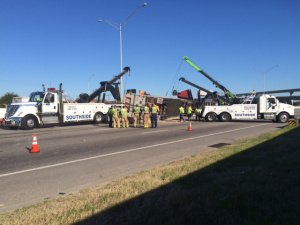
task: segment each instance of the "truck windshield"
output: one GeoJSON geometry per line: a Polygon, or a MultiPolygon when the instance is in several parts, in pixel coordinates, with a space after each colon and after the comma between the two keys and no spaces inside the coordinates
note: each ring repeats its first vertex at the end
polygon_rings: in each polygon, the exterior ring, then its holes
{"type": "Polygon", "coordinates": [[[31,102],[40,102],[42,101],[44,97],[44,93],[42,92],[34,92],[30,94],[29,102],[30,101],[31,102]]]}

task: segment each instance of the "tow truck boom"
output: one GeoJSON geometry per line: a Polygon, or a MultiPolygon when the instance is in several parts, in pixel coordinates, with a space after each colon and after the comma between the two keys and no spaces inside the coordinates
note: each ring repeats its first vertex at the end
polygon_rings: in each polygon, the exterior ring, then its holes
{"type": "Polygon", "coordinates": [[[226,102],[228,103],[228,100],[227,99],[223,97],[218,95],[217,93],[213,92],[210,91],[189,81],[187,80],[183,77],[182,76],[179,80],[187,84],[200,90],[205,92],[209,95],[216,99],[220,105],[223,105],[225,101],[226,102]]]}
{"type": "Polygon", "coordinates": [[[205,72],[199,67],[195,64],[186,56],[183,57],[183,58],[186,62],[203,75],[208,79],[218,88],[223,91],[227,100],[227,102],[234,103],[236,101],[237,97],[225,87],[205,72]]]}
{"type": "Polygon", "coordinates": [[[99,83],[101,84],[100,88],[96,89],[93,93],[89,95],[88,100],[88,102],[92,102],[91,101],[102,93],[108,91],[110,91],[115,99],[118,100],[120,100],[120,95],[119,90],[117,85],[116,84],[114,88],[113,85],[113,84],[124,75],[128,72],[130,71],[130,67],[124,67],[122,72],[117,75],[112,79],[109,81],[104,81],[99,83]]]}

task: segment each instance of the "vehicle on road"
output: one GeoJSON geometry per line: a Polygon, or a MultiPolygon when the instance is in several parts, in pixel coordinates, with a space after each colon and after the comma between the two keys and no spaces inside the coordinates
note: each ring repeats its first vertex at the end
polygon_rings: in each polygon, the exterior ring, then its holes
{"type": "Polygon", "coordinates": [[[266,120],[271,120],[275,122],[283,123],[288,122],[289,119],[294,117],[294,107],[291,105],[279,102],[279,100],[274,96],[266,95],[262,95],[258,97],[256,104],[240,104],[224,105],[208,106],[204,106],[201,113],[201,117],[206,119],[206,121],[211,122],[218,120],[224,122],[234,120],[255,120],[259,119],[266,120]]]}
{"type": "Polygon", "coordinates": [[[253,92],[245,97],[239,97],[234,94],[228,89],[205,72],[185,56],[183,59],[196,70],[203,75],[208,79],[218,88],[224,93],[224,96],[221,96],[189,81],[182,77],[179,79],[183,82],[196,88],[200,91],[207,93],[201,104],[201,117],[210,122],[218,120],[220,121],[243,120],[255,120],[259,119],[264,120],[271,120],[275,122],[279,122],[283,123],[288,122],[289,119],[294,117],[294,107],[289,104],[282,103],[274,96],[269,95],[265,94],[257,95],[257,93],[253,92]],[[210,98],[214,104],[207,105],[206,99],[210,98]]]}
{"type": "Polygon", "coordinates": [[[11,127],[18,127],[24,129],[32,129],[36,127],[48,124],[61,124],[74,122],[93,121],[97,123],[104,121],[110,105],[103,103],[68,103],[63,96],[61,88],[62,84],[60,86],[60,90],[55,90],[54,88],[50,88],[45,92],[35,92],[31,93],[30,97],[28,102],[15,103],[11,103],[8,107],[6,113],[4,122],[4,126],[11,127]]]}
{"type": "Polygon", "coordinates": [[[4,120],[5,115],[6,111],[6,105],[5,104],[1,104],[0,107],[0,125],[1,127],[2,123],[4,120]]]}
{"type": "Polygon", "coordinates": [[[92,121],[96,123],[107,121],[108,113],[111,104],[107,104],[103,102],[99,102],[101,94],[105,94],[106,91],[110,91],[119,101],[120,97],[118,85],[114,83],[123,75],[130,71],[130,67],[125,67],[122,72],[117,75],[110,81],[101,82],[101,87],[94,91],[91,95],[85,94],[80,94],[80,99],[76,102],[68,102],[66,97],[64,96],[61,83],[59,89],[52,88],[48,88],[46,92],[44,85],[43,86],[44,91],[32,92],[28,101],[22,99],[9,105],[5,114],[4,125],[8,127],[18,127],[24,129],[32,129],[38,126],[49,124],[61,124],[81,122],[92,121]],[[98,97],[98,102],[93,102],[96,97],[98,97]]]}

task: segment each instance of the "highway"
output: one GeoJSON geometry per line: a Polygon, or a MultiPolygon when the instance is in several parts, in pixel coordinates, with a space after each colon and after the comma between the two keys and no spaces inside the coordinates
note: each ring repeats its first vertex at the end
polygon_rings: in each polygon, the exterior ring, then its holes
{"type": "Polygon", "coordinates": [[[220,143],[232,144],[240,140],[278,129],[285,125],[271,122],[232,122],[224,123],[218,122],[212,123],[192,121],[192,132],[187,131],[188,122],[182,123],[175,121],[159,121],[159,127],[155,129],[131,128],[111,129],[105,124],[94,125],[90,124],[71,126],[41,128],[29,131],[19,130],[0,129],[0,212],[8,211],[37,202],[69,194],[94,185],[103,185],[112,180],[143,170],[151,168],[198,153],[215,148],[209,146],[220,143]],[[33,154],[29,153],[34,133],[37,134],[38,142],[41,152],[33,154]]]}

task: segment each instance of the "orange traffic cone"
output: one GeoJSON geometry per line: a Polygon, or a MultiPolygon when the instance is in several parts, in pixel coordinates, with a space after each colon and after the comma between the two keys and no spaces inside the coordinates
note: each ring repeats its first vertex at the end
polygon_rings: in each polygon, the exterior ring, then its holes
{"type": "Polygon", "coordinates": [[[30,153],[39,153],[40,151],[37,140],[37,135],[35,134],[34,133],[33,138],[32,145],[30,153]]]}
{"type": "Polygon", "coordinates": [[[190,121],[188,128],[187,127],[187,131],[192,131],[192,126],[190,121]]]}

